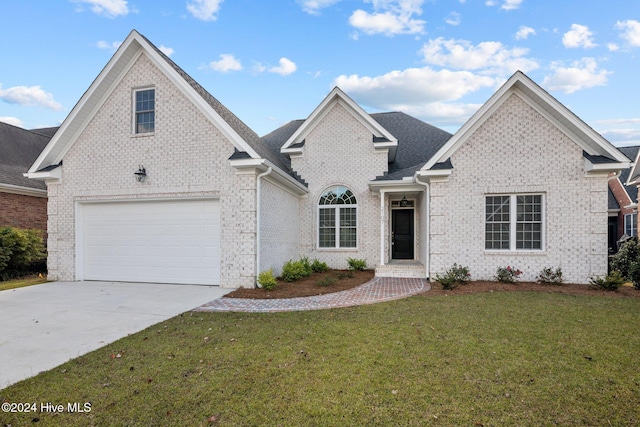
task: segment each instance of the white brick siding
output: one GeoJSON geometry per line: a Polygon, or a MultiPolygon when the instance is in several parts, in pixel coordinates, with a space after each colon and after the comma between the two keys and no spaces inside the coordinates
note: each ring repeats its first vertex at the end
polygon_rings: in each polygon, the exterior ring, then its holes
{"type": "Polygon", "coordinates": [[[335,104],[321,121],[305,139],[303,157],[292,159],[292,167],[309,185],[309,196],[300,200],[300,254],[326,262],[333,268],[347,268],[347,258],[366,259],[368,267],[373,267],[379,263],[380,239],[380,207],[379,195],[369,190],[368,182],[387,170],[387,153],[374,151],[371,132],[339,104],[335,104]],[[358,208],[357,249],[318,249],[317,242],[318,201],[321,195],[326,189],[335,185],[344,185],[351,189],[357,198],[358,208]]]}
{"type": "Polygon", "coordinates": [[[75,280],[75,203],[84,200],[190,197],[219,197],[221,209],[221,286],[226,287],[253,287],[255,274],[255,174],[237,175],[227,160],[235,148],[218,129],[200,113],[146,56],[142,55],[119,83],[64,157],[61,183],[49,184],[49,260],[49,278],[56,280],[75,280]],[[154,86],[156,91],[156,122],[154,135],[132,136],[132,90],[145,86],[154,86]],[[146,167],[147,179],[142,183],[136,182],[133,174],[141,163],[146,167]]]}
{"type": "Polygon", "coordinates": [[[607,274],[607,176],[586,177],[584,170],[583,150],[516,95],[512,95],[452,156],[453,171],[448,182],[431,184],[430,265],[430,278],[447,270],[455,263],[469,266],[473,279],[493,279],[497,268],[509,265],[523,271],[522,280],[534,280],[544,267],[561,267],[567,282],[587,283],[590,276],[607,274]],[[485,233],[485,195],[496,193],[542,193],[546,204],[545,219],[546,247],[541,251],[486,251],[484,247],[485,233]]]}

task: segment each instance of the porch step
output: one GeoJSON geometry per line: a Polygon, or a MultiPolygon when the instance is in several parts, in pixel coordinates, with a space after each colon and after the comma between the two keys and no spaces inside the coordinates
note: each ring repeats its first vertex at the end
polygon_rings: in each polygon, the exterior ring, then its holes
{"type": "Polygon", "coordinates": [[[424,265],[416,261],[395,261],[388,264],[376,266],[375,275],[379,277],[413,278],[426,278],[426,270],[424,265]]]}

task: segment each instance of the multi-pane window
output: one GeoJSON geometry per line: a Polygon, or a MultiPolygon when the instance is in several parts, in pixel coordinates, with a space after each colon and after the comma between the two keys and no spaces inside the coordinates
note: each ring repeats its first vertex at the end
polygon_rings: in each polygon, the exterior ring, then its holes
{"type": "Polygon", "coordinates": [[[331,187],[321,195],[318,208],[318,246],[321,248],[355,248],[357,245],[357,201],[352,191],[346,187],[342,186],[331,187]]]}
{"type": "Polygon", "coordinates": [[[485,249],[492,250],[543,250],[543,195],[535,194],[533,195],[509,195],[487,196],[485,203],[485,249]]]}
{"type": "Polygon", "coordinates": [[[624,223],[625,235],[632,237],[636,236],[637,234],[637,213],[633,213],[631,214],[626,214],[624,217],[624,223]]]}
{"type": "Polygon", "coordinates": [[[155,126],[155,89],[147,89],[143,90],[139,90],[135,92],[135,133],[137,134],[154,132],[155,126]]]}

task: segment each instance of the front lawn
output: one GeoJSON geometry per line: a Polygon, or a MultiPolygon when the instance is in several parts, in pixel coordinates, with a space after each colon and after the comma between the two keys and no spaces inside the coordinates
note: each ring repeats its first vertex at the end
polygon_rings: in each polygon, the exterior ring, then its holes
{"type": "Polygon", "coordinates": [[[357,307],[307,312],[261,314],[231,313],[186,313],[1,391],[2,401],[64,404],[90,402],[90,412],[54,414],[48,413],[13,414],[0,412],[0,425],[130,426],[175,425],[269,426],[460,425],[468,426],[545,425],[631,426],[640,424],[640,372],[638,365],[640,342],[640,298],[613,298],[609,296],[579,296],[540,292],[489,292],[470,295],[436,295],[427,293],[403,300],[357,307]]]}
{"type": "Polygon", "coordinates": [[[47,280],[46,276],[41,277],[35,274],[30,276],[12,280],[4,281],[0,282],[0,291],[14,289],[29,286],[45,283],[47,280]]]}

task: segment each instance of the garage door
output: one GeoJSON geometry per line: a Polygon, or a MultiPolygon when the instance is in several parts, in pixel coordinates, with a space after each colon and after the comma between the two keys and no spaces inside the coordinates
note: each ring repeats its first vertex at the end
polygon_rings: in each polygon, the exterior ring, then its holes
{"type": "Polygon", "coordinates": [[[78,255],[78,275],[80,279],[88,280],[220,285],[220,217],[218,200],[193,200],[176,200],[94,203],[86,203],[78,205],[78,245],[81,251],[78,255]]]}

